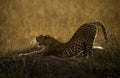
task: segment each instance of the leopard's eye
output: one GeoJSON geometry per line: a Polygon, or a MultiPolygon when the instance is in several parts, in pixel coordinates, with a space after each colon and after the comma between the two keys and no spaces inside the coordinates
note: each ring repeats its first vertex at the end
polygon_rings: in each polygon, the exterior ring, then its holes
{"type": "Polygon", "coordinates": [[[41,43],[39,43],[39,46],[41,46],[41,43]]]}

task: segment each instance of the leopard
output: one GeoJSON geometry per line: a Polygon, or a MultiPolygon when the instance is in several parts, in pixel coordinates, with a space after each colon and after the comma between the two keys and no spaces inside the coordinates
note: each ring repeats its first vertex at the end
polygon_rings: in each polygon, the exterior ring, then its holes
{"type": "MultiPolygon", "coordinates": [[[[45,49],[44,50],[48,49],[47,50],[51,48],[56,45],[61,44],[62,44],[64,43],[59,41],[53,37],[49,36],[51,35],[47,35],[43,34],[45,35],[40,35],[36,37],[36,41],[38,42],[40,47],[43,45],[45,46],[45,49]]],[[[92,52],[99,51],[104,51],[104,47],[101,46],[97,44],[94,44],[92,48],[92,52]]],[[[81,56],[81,53],[80,53],[77,55],[73,57],[77,57],[81,56]]],[[[34,51],[33,53],[35,53],[34,51]]],[[[44,52],[45,52],[46,51],[44,51],[44,52]]],[[[38,52],[37,51],[37,53],[38,53],[38,52]]]]}
{"type": "Polygon", "coordinates": [[[39,46],[44,45],[48,48],[44,49],[45,50],[40,53],[44,56],[50,56],[50,55],[64,58],[65,57],[73,57],[80,53],[83,53],[84,57],[88,55],[89,53],[89,56],[92,48],[93,48],[93,44],[95,37],[97,33],[96,30],[97,32],[97,28],[95,27],[100,26],[102,28],[105,41],[106,45],[105,49],[106,48],[107,48],[109,43],[107,34],[104,24],[100,22],[88,22],[90,23],[86,23],[82,25],[81,25],[71,38],[70,40],[64,43],[63,42],[59,42],[59,41],[47,35],[41,35],[37,37],[36,38],[37,42],[41,43],[39,45],[39,46]]]}

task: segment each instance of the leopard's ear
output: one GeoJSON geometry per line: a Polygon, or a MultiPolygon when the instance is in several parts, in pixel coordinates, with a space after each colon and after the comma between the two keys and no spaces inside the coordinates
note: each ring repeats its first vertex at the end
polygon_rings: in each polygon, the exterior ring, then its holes
{"type": "Polygon", "coordinates": [[[43,36],[45,39],[51,37],[48,35],[43,35],[43,36]]]}
{"type": "Polygon", "coordinates": [[[39,42],[39,38],[43,37],[43,35],[40,35],[36,37],[36,41],[39,42]]]}
{"type": "Polygon", "coordinates": [[[39,38],[43,38],[45,35],[43,33],[42,35],[38,35],[36,38],[36,41],[39,41],[39,38]]]}
{"type": "Polygon", "coordinates": [[[41,36],[45,37],[47,35],[43,34],[41,36]]]}

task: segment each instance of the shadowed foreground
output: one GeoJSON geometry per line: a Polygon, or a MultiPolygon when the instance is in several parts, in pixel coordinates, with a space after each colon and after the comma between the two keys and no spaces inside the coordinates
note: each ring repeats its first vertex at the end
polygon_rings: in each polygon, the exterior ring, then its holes
{"type": "Polygon", "coordinates": [[[119,62],[120,56],[120,52],[119,54],[120,49],[116,42],[112,43],[111,42],[110,52],[108,53],[102,50],[93,50],[91,57],[89,57],[84,60],[82,56],[81,56],[78,58],[70,59],[64,58],[60,59],[62,58],[52,57],[54,56],[45,57],[38,55],[30,55],[18,57],[15,56],[15,57],[7,55],[8,56],[2,55],[0,57],[0,78],[119,78],[120,76],[120,60],[119,62]],[[118,46],[113,46],[113,45],[117,45],[118,46]]]}

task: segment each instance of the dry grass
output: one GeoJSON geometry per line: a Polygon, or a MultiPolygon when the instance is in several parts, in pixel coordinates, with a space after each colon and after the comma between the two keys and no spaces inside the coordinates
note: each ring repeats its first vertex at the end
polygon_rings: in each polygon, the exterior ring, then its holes
{"type": "MultiPolygon", "coordinates": [[[[110,53],[100,52],[97,51],[93,52],[93,56],[90,58],[84,61],[80,59],[76,60],[64,60],[48,57],[33,57],[29,56],[25,58],[13,58],[8,56],[4,56],[4,54],[0,53],[0,78],[40,78],[38,77],[45,78],[81,78],[79,77],[88,78],[119,78],[120,72],[120,60],[119,62],[120,56],[120,39],[119,35],[120,27],[119,28],[120,22],[120,12],[119,14],[120,8],[119,10],[120,1],[118,0],[103,0],[105,1],[97,0],[18,0],[0,0],[0,51],[6,52],[7,51],[29,47],[32,39],[33,38],[38,35],[42,34],[46,34],[50,35],[59,40],[64,42],[68,40],[81,24],[92,21],[96,21],[97,20],[101,21],[105,24],[108,34],[109,35],[114,33],[115,37],[111,37],[110,35],[111,40],[110,43],[111,41],[110,53]]],[[[96,42],[101,43],[103,43],[103,37],[101,31],[99,31],[96,41],[96,42]]]]}
{"type": "MultiPolygon", "coordinates": [[[[103,0],[105,1],[97,0],[52,0],[19,0],[21,1],[15,0],[0,0],[0,45],[0,51],[5,51],[14,50],[20,48],[20,49],[26,47],[30,45],[29,42],[31,42],[31,39],[37,35],[42,34],[46,34],[50,35],[59,40],[65,42],[63,41],[67,41],[77,29],[78,27],[84,23],[91,21],[95,21],[98,20],[103,22],[106,26],[106,28],[108,32],[108,34],[114,33],[119,40],[119,35],[118,33],[120,29],[119,26],[120,17],[119,10],[120,12],[119,7],[120,2],[119,0],[113,1],[115,0],[103,0]]],[[[96,42],[101,43],[103,42],[103,37],[100,31],[99,36],[97,36],[96,42]]]]}
{"type": "MultiPolygon", "coordinates": [[[[104,52],[98,52],[98,51],[93,53],[93,57],[90,58],[85,61],[81,60],[81,58],[76,61],[77,60],[63,60],[49,57],[45,58],[39,57],[27,57],[26,61],[26,65],[24,58],[12,58],[8,56],[6,56],[0,55],[0,78],[40,78],[38,77],[45,78],[63,78],[63,76],[66,78],[81,78],[79,77],[88,78],[115,78],[115,77],[119,78],[120,70],[120,61],[119,63],[120,55],[120,40],[119,33],[120,29],[119,24],[120,26],[120,18],[119,7],[120,1],[118,0],[103,0],[105,1],[97,0],[18,0],[0,0],[0,51],[6,52],[12,50],[19,49],[30,46],[31,39],[38,35],[42,34],[46,34],[50,35],[59,40],[64,42],[68,40],[81,24],[91,21],[95,21],[98,20],[103,22],[106,26],[107,31],[109,35],[114,33],[115,37],[111,37],[110,35],[111,41],[110,40],[111,44],[109,55],[104,52]],[[109,56],[108,58],[105,56],[109,56]]],[[[104,43],[103,41],[103,37],[101,31],[99,31],[96,41],[100,44],[100,43],[104,43]]]]}

